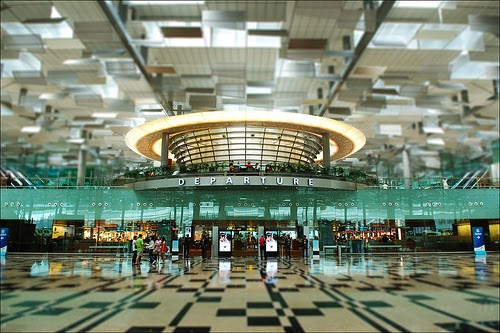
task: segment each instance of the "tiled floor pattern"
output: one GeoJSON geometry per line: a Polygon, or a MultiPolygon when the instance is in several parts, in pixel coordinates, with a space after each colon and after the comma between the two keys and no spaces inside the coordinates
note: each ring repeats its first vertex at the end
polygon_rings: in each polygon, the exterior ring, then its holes
{"type": "Polygon", "coordinates": [[[499,332],[499,253],[493,253],[481,258],[470,254],[458,253],[453,254],[420,254],[346,255],[339,259],[333,256],[317,260],[307,259],[271,259],[263,262],[254,257],[234,258],[226,260],[193,258],[187,260],[169,261],[153,270],[146,262],[134,269],[128,257],[76,255],[9,254],[1,263],[1,332],[250,332],[374,332],[499,332]]]}

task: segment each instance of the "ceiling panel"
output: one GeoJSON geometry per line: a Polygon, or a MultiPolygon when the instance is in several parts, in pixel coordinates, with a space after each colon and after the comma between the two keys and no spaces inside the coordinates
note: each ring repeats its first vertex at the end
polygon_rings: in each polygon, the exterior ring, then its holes
{"type": "MultiPolygon", "coordinates": [[[[75,150],[77,146],[64,143],[65,139],[84,126],[96,136],[93,146],[103,146],[102,159],[119,159],[123,165],[146,161],[130,151],[123,142],[123,135],[138,124],[156,117],[142,114],[139,110],[165,107],[189,109],[188,100],[196,110],[216,110],[228,104],[238,108],[279,109],[289,111],[285,116],[293,116],[294,112],[317,113],[324,102],[327,117],[342,120],[359,128],[369,138],[366,147],[345,163],[362,166],[369,151],[376,151],[379,159],[401,164],[400,147],[405,144],[412,151],[419,149],[427,153],[415,156],[414,166],[437,166],[436,156],[441,151],[476,157],[484,151],[473,148],[475,144],[487,145],[498,137],[498,98],[491,78],[498,78],[498,39],[491,23],[477,29],[487,31],[478,42],[463,36],[462,45],[454,36],[474,24],[469,15],[489,15],[498,24],[499,1],[464,1],[443,3],[440,9],[394,7],[385,18],[379,15],[382,22],[419,23],[434,24],[419,27],[406,46],[359,49],[350,72],[346,72],[355,51],[343,54],[345,36],[355,43],[354,30],[363,12],[364,1],[207,1],[203,4],[140,4],[129,8],[126,26],[131,37],[148,45],[166,45],[172,42],[159,35],[155,41],[147,29],[146,22],[165,28],[177,42],[193,29],[206,38],[204,46],[160,47],[137,48],[136,52],[147,56],[147,74],[128,52],[135,44],[126,45],[115,31],[117,26],[109,21],[104,9],[109,2],[85,1],[5,1],[1,3],[11,7],[2,11],[2,139],[11,142],[4,151],[16,151],[16,143],[28,141],[49,149],[75,150]],[[25,25],[4,25],[29,19],[49,19],[52,4],[76,32],[72,37],[52,38],[49,31],[44,31],[44,38],[32,35],[25,25]],[[271,32],[280,38],[281,44],[247,46],[252,37],[240,42],[238,46],[213,47],[208,26],[240,29],[241,35],[266,36],[271,32]],[[36,136],[19,133],[20,126],[40,124],[43,130],[36,136]],[[96,119],[91,116],[94,111],[118,113],[111,119],[96,119]],[[42,115],[47,105],[58,111],[56,121],[42,115]],[[28,45],[29,56],[20,51],[19,42],[28,45]],[[9,31],[25,32],[24,36],[7,35],[9,31]],[[442,50],[448,40],[455,50],[442,50]],[[21,88],[27,89],[26,97],[19,99],[21,88]],[[426,50],[425,45],[442,45],[426,50]],[[490,79],[476,79],[482,75],[490,79]]],[[[77,164],[67,152],[65,163],[77,164]]],[[[119,1],[112,1],[112,7],[119,8],[119,1]]],[[[95,154],[90,157],[89,163],[96,163],[95,154]]],[[[394,31],[388,40],[396,38],[394,31]]]]}

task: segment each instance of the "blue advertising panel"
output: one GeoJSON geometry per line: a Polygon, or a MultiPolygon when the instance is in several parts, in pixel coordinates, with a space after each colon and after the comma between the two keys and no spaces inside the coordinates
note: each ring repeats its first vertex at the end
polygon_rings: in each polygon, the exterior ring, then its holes
{"type": "Polygon", "coordinates": [[[320,249],[319,248],[319,240],[314,239],[312,242],[313,247],[313,251],[318,251],[318,253],[320,249]]]}
{"type": "Polygon", "coordinates": [[[474,251],[477,254],[482,254],[482,255],[486,254],[484,242],[484,238],[483,229],[482,227],[472,227],[472,235],[473,239],[474,251]]]}
{"type": "Polygon", "coordinates": [[[313,259],[319,259],[319,240],[315,239],[313,240],[312,241],[312,247],[313,255],[313,259]]]}
{"type": "Polygon", "coordinates": [[[8,236],[8,228],[0,228],[0,256],[5,256],[7,252],[8,236]]]}
{"type": "Polygon", "coordinates": [[[178,253],[179,251],[179,240],[172,240],[172,247],[171,252],[174,253],[178,253]]]}
{"type": "Polygon", "coordinates": [[[178,257],[179,253],[179,240],[172,240],[171,252],[172,260],[176,260],[180,257],[178,257]]]}

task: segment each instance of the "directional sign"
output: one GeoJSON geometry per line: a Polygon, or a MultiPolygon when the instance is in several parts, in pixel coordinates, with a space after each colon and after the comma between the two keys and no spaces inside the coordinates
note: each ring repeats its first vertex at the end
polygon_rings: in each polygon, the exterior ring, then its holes
{"type": "Polygon", "coordinates": [[[485,255],[486,253],[485,249],[484,240],[483,228],[481,227],[472,227],[472,235],[473,239],[474,251],[477,254],[485,255]]]}
{"type": "Polygon", "coordinates": [[[0,256],[5,256],[7,252],[8,236],[8,228],[0,228],[0,256]]]}

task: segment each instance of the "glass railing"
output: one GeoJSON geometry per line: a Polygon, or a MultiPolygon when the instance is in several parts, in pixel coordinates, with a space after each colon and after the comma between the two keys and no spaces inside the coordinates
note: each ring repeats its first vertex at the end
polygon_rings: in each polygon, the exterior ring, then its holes
{"type": "Polygon", "coordinates": [[[126,172],[120,177],[118,177],[114,180],[116,184],[124,184],[136,181],[141,181],[174,177],[195,176],[207,174],[214,175],[248,176],[249,175],[279,175],[292,177],[295,176],[304,176],[330,179],[353,182],[374,186],[378,184],[377,178],[359,170],[339,167],[326,167],[319,165],[300,164],[290,163],[271,163],[261,167],[255,168],[254,166],[240,165],[242,166],[219,163],[203,163],[201,164],[161,167],[155,167],[144,169],[139,169],[126,172]]]}
{"type": "Polygon", "coordinates": [[[17,189],[41,189],[45,188],[60,189],[67,189],[84,188],[88,189],[97,188],[102,188],[121,187],[123,186],[114,185],[113,179],[97,178],[85,178],[82,183],[79,182],[77,177],[51,177],[47,178],[35,177],[25,177],[21,178],[13,177],[2,177],[0,180],[0,186],[3,190],[4,188],[17,189]]]}
{"type": "Polygon", "coordinates": [[[419,178],[412,178],[408,179],[402,178],[378,178],[379,183],[374,185],[370,185],[364,188],[371,188],[378,187],[382,189],[412,189],[417,190],[440,189],[468,189],[491,188],[496,188],[500,187],[500,179],[488,177],[482,177],[473,180],[466,185],[460,185],[464,182],[462,177],[453,177],[447,178],[445,182],[444,182],[442,177],[423,177],[419,178]]]}
{"type": "Polygon", "coordinates": [[[500,187],[500,179],[485,177],[477,177],[467,182],[462,177],[448,177],[444,183],[443,177],[437,176],[406,179],[402,178],[379,178],[369,175],[359,170],[335,167],[325,168],[320,166],[308,167],[286,164],[276,164],[261,170],[242,168],[230,170],[228,165],[219,165],[215,166],[207,165],[190,166],[185,168],[169,167],[157,167],[130,171],[112,178],[106,178],[86,177],[81,183],[77,177],[54,177],[44,178],[36,176],[19,178],[13,177],[0,177],[0,188],[21,189],[69,189],[82,188],[86,189],[113,188],[123,188],[128,184],[136,182],[178,177],[212,175],[234,176],[265,175],[275,175],[293,177],[312,177],[354,182],[365,186],[360,186],[359,189],[372,189],[376,188],[392,190],[410,189],[415,190],[438,189],[463,189],[496,188],[500,187]],[[460,186],[466,182],[467,186],[460,186]]]}

